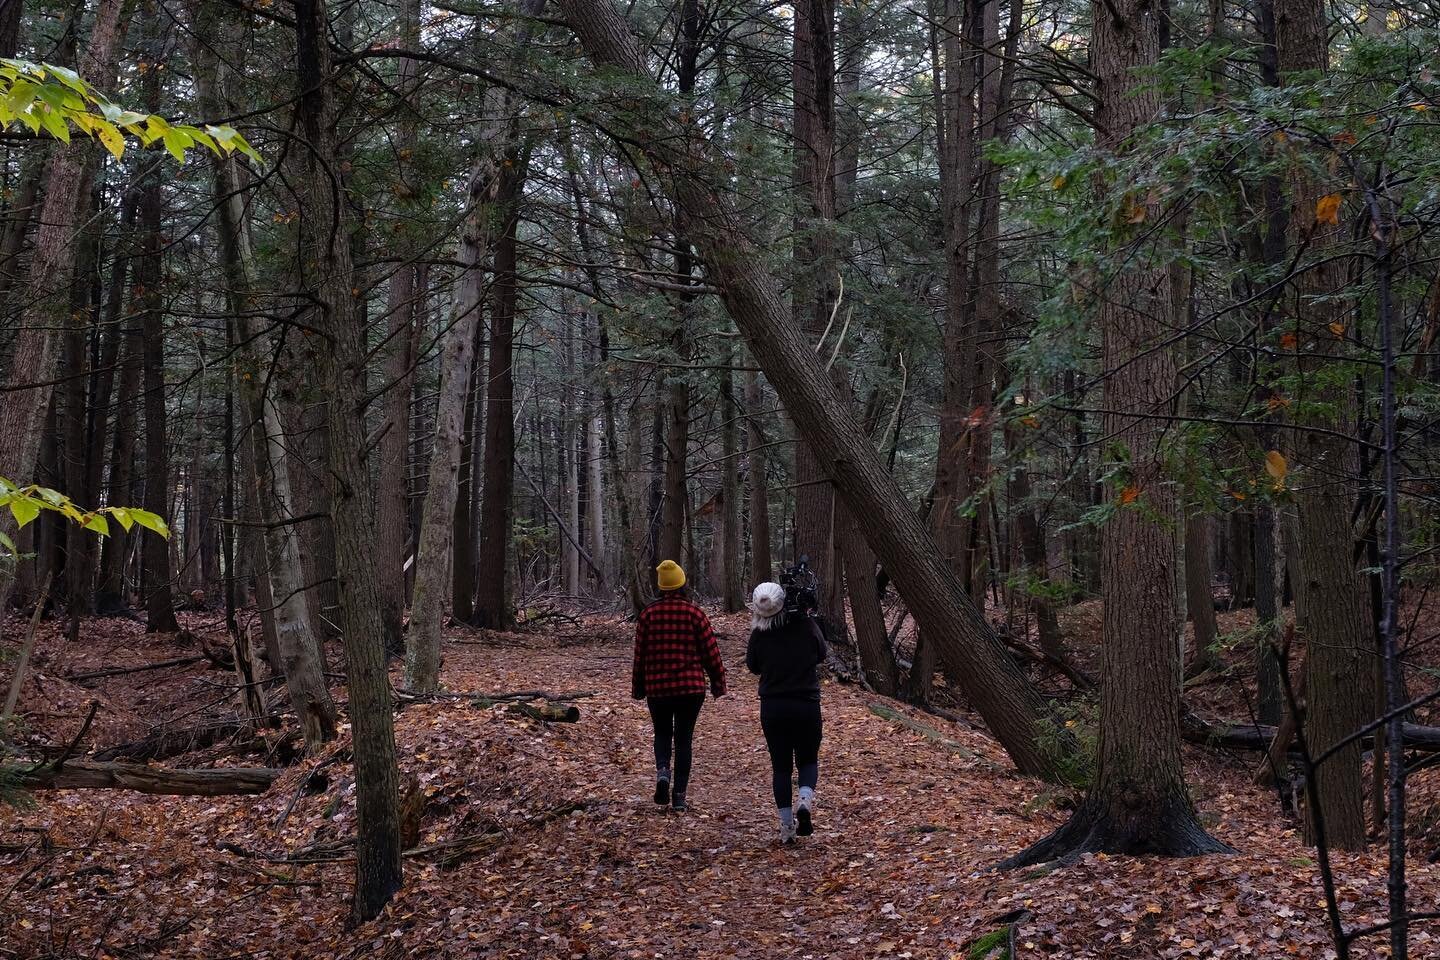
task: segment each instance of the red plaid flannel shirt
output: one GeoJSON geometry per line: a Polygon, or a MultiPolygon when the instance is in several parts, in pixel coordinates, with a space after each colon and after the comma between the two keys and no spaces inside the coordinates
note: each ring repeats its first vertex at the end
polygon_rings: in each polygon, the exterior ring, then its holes
{"type": "Polygon", "coordinates": [[[707,673],[716,696],[724,694],[726,673],[710,621],[698,606],[678,595],[661,597],[643,610],[638,620],[632,675],[632,697],[637,698],[705,694],[707,673]]]}

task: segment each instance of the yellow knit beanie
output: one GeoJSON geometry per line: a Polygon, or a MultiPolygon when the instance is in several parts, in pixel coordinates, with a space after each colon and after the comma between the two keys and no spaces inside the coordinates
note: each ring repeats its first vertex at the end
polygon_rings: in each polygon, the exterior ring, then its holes
{"type": "Polygon", "coordinates": [[[664,591],[678,590],[686,585],[686,576],[684,570],[675,562],[671,560],[665,560],[656,567],[658,588],[664,591]]]}

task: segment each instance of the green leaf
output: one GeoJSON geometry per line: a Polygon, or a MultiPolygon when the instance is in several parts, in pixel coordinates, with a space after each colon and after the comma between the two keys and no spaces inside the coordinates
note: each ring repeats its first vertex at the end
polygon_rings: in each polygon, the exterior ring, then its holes
{"type": "Polygon", "coordinates": [[[19,527],[22,528],[35,519],[40,513],[41,507],[32,500],[27,498],[13,499],[9,504],[10,509],[19,527]]]}
{"type": "Polygon", "coordinates": [[[48,71],[64,85],[88,100],[94,98],[92,92],[76,72],[68,68],[47,64],[48,71]]]}
{"type": "Polygon", "coordinates": [[[0,546],[9,553],[13,555],[19,552],[13,540],[6,534],[0,530],[0,546]]]}
{"type": "Polygon", "coordinates": [[[91,530],[102,536],[109,536],[109,528],[108,523],[103,515],[99,513],[95,513],[88,518],[82,527],[85,529],[91,530]]]}
{"type": "Polygon", "coordinates": [[[143,527],[167,538],[169,537],[169,529],[162,517],[154,513],[139,508],[131,508],[129,512],[134,521],[143,527]]]}
{"type": "Polygon", "coordinates": [[[130,509],[123,507],[112,507],[107,510],[120,524],[125,532],[131,530],[134,525],[134,519],[132,518],[130,509]]]}
{"type": "Polygon", "coordinates": [[[178,128],[170,127],[164,131],[162,135],[165,148],[177,161],[183,164],[185,160],[185,150],[194,145],[194,139],[178,128]]]}
{"type": "Polygon", "coordinates": [[[215,140],[206,132],[192,126],[184,126],[179,129],[194,142],[204,146],[213,154],[220,155],[222,151],[215,140]]]}
{"type": "Polygon", "coordinates": [[[40,107],[39,116],[42,126],[56,138],[67,144],[71,141],[69,125],[60,113],[52,108],[40,107]]]}

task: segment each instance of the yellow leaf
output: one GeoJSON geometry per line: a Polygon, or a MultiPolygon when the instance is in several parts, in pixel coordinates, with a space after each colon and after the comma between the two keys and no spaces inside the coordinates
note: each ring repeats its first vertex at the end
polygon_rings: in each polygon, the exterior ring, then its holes
{"type": "Polygon", "coordinates": [[[1277,480],[1283,480],[1288,472],[1288,464],[1286,458],[1278,451],[1272,450],[1267,452],[1265,459],[1265,471],[1273,478],[1277,480]]]}
{"type": "Polygon", "coordinates": [[[1422,112],[1429,110],[1430,106],[1426,103],[1422,102],[1417,102],[1410,105],[1410,108],[1415,111],[1422,112]]]}
{"type": "Polygon", "coordinates": [[[1273,394],[1267,400],[1267,409],[1272,412],[1287,407],[1291,404],[1290,400],[1282,395],[1278,394],[1273,394]]]}
{"type": "Polygon", "coordinates": [[[1127,201],[1126,222],[1130,224],[1140,224],[1146,221],[1148,214],[1145,206],[1131,199],[1127,201]]]}
{"type": "Polygon", "coordinates": [[[1328,325],[1330,332],[1338,338],[1343,336],[1346,328],[1343,323],[1333,322],[1328,325]]]}
{"type": "Polygon", "coordinates": [[[1053,178],[1052,183],[1052,188],[1055,190],[1063,189],[1069,179],[1063,173],[1053,178]]]}
{"type": "Polygon", "coordinates": [[[1230,496],[1239,501],[1243,501],[1248,498],[1244,493],[1237,491],[1230,491],[1230,496]]]}
{"type": "Polygon", "coordinates": [[[99,121],[95,134],[106,149],[115,159],[120,159],[124,152],[125,146],[123,137],[114,125],[104,121],[99,121]]]}
{"type": "Polygon", "coordinates": [[[1342,198],[1338,192],[1322,196],[1316,205],[1316,224],[1324,224],[1337,225],[1340,206],[1342,198]]]}
{"type": "Polygon", "coordinates": [[[1292,332],[1287,332],[1281,336],[1280,340],[1281,348],[1289,350],[1294,350],[1298,345],[1298,336],[1292,332]]]}
{"type": "Polygon", "coordinates": [[[1138,497],[1140,493],[1139,488],[1132,485],[1126,487],[1121,491],[1119,501],[1121,505],[1127,505],[1135,501],[1138,497]]]}

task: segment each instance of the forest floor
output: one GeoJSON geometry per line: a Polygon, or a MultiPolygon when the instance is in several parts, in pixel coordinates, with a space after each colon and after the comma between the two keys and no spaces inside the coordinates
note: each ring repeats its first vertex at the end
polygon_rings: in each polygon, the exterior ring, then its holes
{"type": "MultiPolygon", "coordinates": [[[[490,634],[456,629],[445,649],[443,681],[449,690],[582,692],[579,723],[547,723],[464,699],[405,704],[395,719],[401,766],[426,798],[417,847],[406,856],[406,886],[379,920],[351,931],[345,925],[352,866],[341,858],[353,829],[353,783],[343,738],[295,764],[260,797],[183,798],[94,790],[38,794],[29,809],[0,808],[0,958],[254,957],[763,958],[966,958],[973,942],[1015,916],[1016,957],[1331,957],[1317,865],[1272,793],[1250,785],[1253,759],[1187,746],[1189,781],[1204,822],[1237,853],[1187,861],[1087,857],[1072,865],[1002,873],[992,867],[1061,823],[1074,797],[1013,773],[1003,752],[968,712],[956,724],[827,680],[816,835],[788,848],[778,845],[755,687],[743,666],[744,620],[718,618],[732,694],[706,704],[698,729],[690,812],[675,814],[651,804],[652,762],[646,709],[628,698],[630,628],[618,619],[593,618],[544,634],[490,634]]],[[[73,738],[92,698],[101,701],[86,747],[134,738],[162,719],[176,722],[222,694],[231,675],[196,664],[77,683],[63,677],[104,667],[161,661],[195,652],[122,619],[88,623],[79,645],[63,644],[58,626],[44,626],[25,700],[33,746],[73,738]]],[[[1342,910],[1352,926],[1384,919],[1384,852],[1377,844],[1368,854],[1335,856],[1342,910]]],[[[278,734],[250,743],[250,757],[225,744],[166,761],[168,766],[261,765],[278,734]]],[[[1412,856],[1411,902],[1431,910],[1440,898],[1440,869],[1412,856]]],[[[1411,937],[1413,957],[1440,957],[1440,931],[1417,926],[1411,937]]],[[[1353,956],[1386,956],[1377,943],[1365,942],[1353,956]]],[[[193,613],[186,624],[199,633],[215,620],[193,613]]]]}

